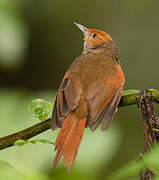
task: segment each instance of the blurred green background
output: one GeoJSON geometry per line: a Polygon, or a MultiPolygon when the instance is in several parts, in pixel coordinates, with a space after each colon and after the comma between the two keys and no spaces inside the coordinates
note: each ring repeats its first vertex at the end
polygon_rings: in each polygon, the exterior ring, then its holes
{"type": "MultiPolygon", "coordinates": [[[[25,128],[38,122],[29,111],[28,104],[32,99],[41,98],[53,103],[54,98],[56,91],[65,72],[74,59],[81,54],[83,47],[83,38],[82,33],[72,24],[75,22],[85,25],[86,27],[100,29],[106,31],[120,47],[121,55],[121,63],[126,79],[125,89],[135,89],[158,88],[158,70],[159,62],[158,58],[159,46],[159,2],[156,0],[105,0],[98,1],[85,0],[33,0],[11,0],[0,0],[0,117],[0,137],[4,136],[25,128]]],[[[120,108],[116,116],[110,129],[105,132],[97,131],[93,133],[86,129],[70,178],[60,164],[52,174],[52,164],[55,154],[53,145],[40,144],[34,145],[30,144],[20,147],[13,147],[0,152],[0,160],[6,161],[19,171],[28,174],[32,174],[32,179],[46,179],[46,175],[55,179],[102,179],[120,167],[129,162],[143,152],[143,130],[141,120],[136,105],[128,107],[120,108]]],[[[54,132],[50,130],[34,138],[35,139],[45,138],[55,142],[58,131],[54,132]]],[[[15,177],[11,174],[8,178],[15,177]]],[[[14,179],[21,179],[19,176],[14,179]]]]}

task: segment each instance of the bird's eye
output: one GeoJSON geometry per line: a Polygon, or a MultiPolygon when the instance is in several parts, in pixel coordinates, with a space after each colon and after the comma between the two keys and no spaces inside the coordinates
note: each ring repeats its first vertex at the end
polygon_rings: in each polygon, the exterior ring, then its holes
{"type": "Polygon", "coordinates": [[[97,34],[93,34],[93,38],[98,38],[98,35],[97,34]]]}

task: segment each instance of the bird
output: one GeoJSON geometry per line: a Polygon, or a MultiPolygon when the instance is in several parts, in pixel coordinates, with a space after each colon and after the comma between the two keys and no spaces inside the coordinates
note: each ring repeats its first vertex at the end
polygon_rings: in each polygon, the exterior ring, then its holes
{"type": "Polygon", "coordinates": [[[99,125],[103,131],[108,129],[117,110],[118,105],[120,101],[125,81],[125,77],[120,65],[120,52],[119,48],[109,35],[105,32],[100,30],[94,29],[89,29],[82,25],[77,23],[73,23],[83,32],[84,38],[84,49],[81,55],[75,59],[66,72],[63,78],[56,95],[51,119],[51,126],[52,130],[59,128],[61,128],[55,143],[55,147],[56,155],[53,164],[53,169],[55,168],[61,158],[63,158],[63,165],[66,166],[67,164],[67,170],[70,175],[71,170],[78,151],[85,128],[90,128],[91,131],[95,131],[99,125]]]}

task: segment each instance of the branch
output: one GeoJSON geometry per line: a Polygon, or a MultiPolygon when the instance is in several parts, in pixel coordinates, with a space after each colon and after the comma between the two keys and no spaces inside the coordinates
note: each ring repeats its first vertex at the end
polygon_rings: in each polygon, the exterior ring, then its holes
{"type": "Polygon", "coordinates": [[[0,150],[7,148],[14,145],[14,141],[15,142],[19,139],[27,140],[49,129],[50,129],[50,118],[48,119],[44,122],[38,123],[33,126],[30,127],[18,132],[5,137],[0,138],[0,150]]]}
{"type": "MultiPolygon", "coordinates": [[[[36,124],[35,125],[18,132],[5,137],[0,138],[0,150],[7,148],[14,145],[14,142],[18,140],[19,139],[27,140],[49,129],[50,129],[50,118],[43,122],[36,124]]],[[[137,104],[137,100],[138,94],[137,90],[133,91],[132,89],[131,93],[126,93],[129,91],[124,91],[124,95],[123,95],[119,104],[119,107],[126,106],[130,105],[137,104]]],[[[147,92],[147,97],[153,101],[155,101],[157,102],[159,98],[159,90],[152,89],[148,89],[147,92]]]]}

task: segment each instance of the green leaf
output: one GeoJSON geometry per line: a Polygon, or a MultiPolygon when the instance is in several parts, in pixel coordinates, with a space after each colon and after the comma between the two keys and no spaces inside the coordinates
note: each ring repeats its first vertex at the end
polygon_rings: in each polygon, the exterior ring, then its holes
{"type": "Polygon", "coordinates": [[[14,146],[22,146],[28,142],[26,140],[18,139],[14,144],[14,146]]]}
{"type": "Polygon", "coordinates": [[[29,140],[31,141],[27,141],[27,143],[35,144],[39,141],[37,140],[29,140]]]}
{"type": "Polygon", "coordinates": [[[55,144],[53,142],[45,139],[33,140],[24,140],[21,139],[17,140],[14,144],[14,146],[22,146],[28,143],[35,144],[39,142],[46,144],[55,144]]]}
{"type": "Polygon", "coordinates": [[[45,121],[49,113],[51,105],[52,104],[42,99],[36,99],[32,100],[29,104],[29,107],[34,116],[42,121],[45,121]]]}
{"type": "Polygon", "coordinates": [[[39,142],[47,144],[55,144],[53,142],[48,140],[42,139],[40,139],[39,142]]]}
{"type": "Polygon", "coordinates": [[[3,168],[13,168],[13,166],[8,163],[9,162],[1,161],[0,159],[0,169],[3,168]]]}
{"type": "Polygon", "coordinates": [[[136,94],[140,92],[139,90],[132,89],[130,90],[124,90],[122,94],[124,96],[134,94],[136,94]]]}

